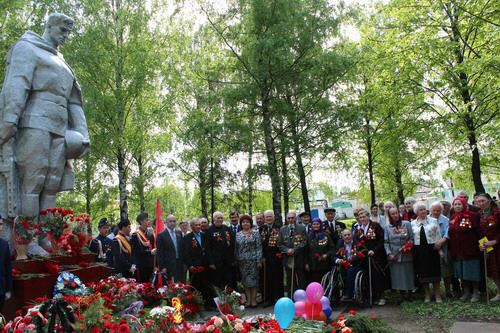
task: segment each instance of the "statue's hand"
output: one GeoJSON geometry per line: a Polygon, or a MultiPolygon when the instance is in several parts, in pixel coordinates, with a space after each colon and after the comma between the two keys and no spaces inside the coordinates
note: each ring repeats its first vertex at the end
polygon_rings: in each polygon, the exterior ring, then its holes
{"type": "Polygon", "coordinates": [[[7,122],[4,122],[0,128],[0,145],[2,145],[6,142],[11,138],[14,137],[17,131],[17,128],[15,124],[7,122]]]}
{"type": "Polygon", "coordinates": [[[83,141],[82,153],[81,153],[80,157],[82,157],[88,154],[90,150],[90,142],[87,138],[87,140],[83,141]]]}

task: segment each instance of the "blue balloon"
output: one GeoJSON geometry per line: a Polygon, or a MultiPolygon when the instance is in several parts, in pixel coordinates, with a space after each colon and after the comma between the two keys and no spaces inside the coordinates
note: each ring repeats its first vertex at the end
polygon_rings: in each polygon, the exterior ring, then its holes
{"type": "Polygon", "coordinates": [[[329,319],[332,314],[333,311],[332,311],[331,307],[327,307],[329,308],[323,309],[323,311],[327,319],[329,319]]]}
{"type": "Polygon", "coordinates": [[[299,289],[295,291],[293,295],[293,300],[296,302],[301,301],[305,302],[307,299],[306,291],[301,289],[299,289]]]}
{"type": "Polygon", "coordinates": [[[274,311],[275,317],[279,324],[280,328],[285,329],[289,327],[293,320],[295,315],[295,308],[294,303],[291,299],[286,297],[281,297],[276,303],[274,307],[274,311]]]}

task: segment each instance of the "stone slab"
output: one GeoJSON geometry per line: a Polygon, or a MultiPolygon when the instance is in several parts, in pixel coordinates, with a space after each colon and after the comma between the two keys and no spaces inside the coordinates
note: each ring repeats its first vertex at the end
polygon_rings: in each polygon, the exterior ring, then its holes
{"type": "Polygon", "coordinates": [[[500,333],[500,323],[492,323],[472,322],[455,322],[452,327],[452,333],[500,333]]]}

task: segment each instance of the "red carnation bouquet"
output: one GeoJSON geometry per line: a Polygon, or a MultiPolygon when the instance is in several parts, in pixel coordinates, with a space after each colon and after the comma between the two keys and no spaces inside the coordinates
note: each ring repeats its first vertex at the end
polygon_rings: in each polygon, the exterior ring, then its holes
{"type": "Polygon", "coordinates": [[[71,219],[73,216],[73,211],[64,209],[59,207],[60,208],[48,208],[44,210],[40,211],[40,220],[44,225],[43,230],[46,232],[49,239],[52,242],[53,246],[56,245],[61,246],[63,241],[65,237],[70,231],[69,231],[71,219]]]}
{"type": "Polygon", "coordinates": [[[42,223],[38,224],[34,221],[36,220],[32,217],[26,216],[17,216],[14,221],[14,241],[18,244],[29,244],[36,236],[41,234],[40,228],[42,223]]]}
{"type": "Polygon", "coordinates": [[[92,238],[92,236],[87,233],[90,222],[89,214],[81,214],[76,217],[72,216],[70,220],[73,226],[70,233],[62,240],[62,245],[65,251],[73,256],[80,256],[82,253],[82,248],[87,245],[92,238]]]}
{"type": "Polygon", "coordinates": [[[402,254],[407,254],[411,252],[412,249],[414,244],[412,243],[414,242],[406,242],[404,246],[400,249],[400,252],[404,253],[402,254]]]}

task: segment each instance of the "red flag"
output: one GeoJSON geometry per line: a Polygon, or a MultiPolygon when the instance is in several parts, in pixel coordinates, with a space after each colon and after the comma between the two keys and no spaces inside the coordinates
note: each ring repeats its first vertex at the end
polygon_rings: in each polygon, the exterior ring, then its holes
{"type": "Polygon", "coordinates": [[[157,235],[163,231],[165,227],[162,218],[162,212],[159,199],[157,199],[156,210],[155,232],[155,244],[156,242],[157,235]]]}

